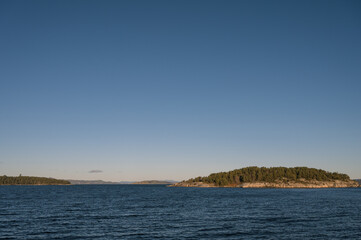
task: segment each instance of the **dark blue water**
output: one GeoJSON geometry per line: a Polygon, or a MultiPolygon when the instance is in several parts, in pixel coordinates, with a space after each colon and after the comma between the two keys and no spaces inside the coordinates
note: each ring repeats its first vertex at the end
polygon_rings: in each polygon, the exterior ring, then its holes
{"type": "Polygon", "coordinates": [[[361,239],[361,188],[357,189],[274,189],[198,188],[172,188],[163,186],[149,185],[76,185],[74,186],[0,186],[0,239],[185,239],[332,239],[361,239]]]}

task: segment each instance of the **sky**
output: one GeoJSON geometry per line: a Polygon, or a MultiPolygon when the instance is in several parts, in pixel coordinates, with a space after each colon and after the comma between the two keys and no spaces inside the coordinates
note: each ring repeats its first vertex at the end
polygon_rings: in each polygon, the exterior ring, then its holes
{"type": "Polygon", "coordinates": [[[191,0],[155,1],[126,0],[122,1],[62,0],[10,1],[0,1],[0,175],[16,176],[23,175],[85,180],[96,179],[115,181],[161,179],[181,180],[249,166],[286,167],[305,166],[349,174],[351,178],[361,178],[361,1],[342,0],[264,1],[260,0],[230,1],[191,0]]]}

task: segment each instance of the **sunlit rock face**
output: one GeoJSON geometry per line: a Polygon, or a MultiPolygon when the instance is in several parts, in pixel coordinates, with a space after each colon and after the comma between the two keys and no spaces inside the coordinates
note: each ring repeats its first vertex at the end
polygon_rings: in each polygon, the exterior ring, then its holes
{"type": "MultiPolygon", "coordinates": [[[[222,187],[229,187],[252,188],[340,188],[361,187],[356,181],[348,180],[350,181],[342,181],[338,180],[332,181],[325,181],[309,180],[291,181],[283,180],[285,181],[267,182],[247,182],[237,185],[226,185],[222,187]]],[[[170,186],[177,187],[218,187],[213,184],[211,184],[200,182],[191,182],[193,183],[185,182],[179,182],[170,186]]]]}

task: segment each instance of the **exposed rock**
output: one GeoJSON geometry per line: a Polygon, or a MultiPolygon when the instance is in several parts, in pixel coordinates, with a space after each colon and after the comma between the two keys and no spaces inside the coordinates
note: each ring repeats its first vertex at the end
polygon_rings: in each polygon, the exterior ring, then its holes
{"type": "Polygon", "coordinates": [[[355,181],[359,183],[360,185],[361,183],[361,179],[352,179],[355,181]]]}
{"type": "MultiPolygon", "coordinates": [[[[298,181],[287,181],[265,182],[245,182],[238,185],[227,185],[222,187],[229,187],[252,188],[340,188],[361,187],[356,181],[348,180],[350,181],[342,181],[338,180],[332,181],[328,181],[306,180],[302,180],[298,181]]],[[[175,187],[218,187],[213,184],[211,184],[200,182],[180,182],[170,186],[175,187]]]]}
{"type": "Polygon", "coordinates": [[[332,181],[321,181],[311,180],[309,181],[300,181],[294,182],[296,181],[282,182],[258,182],[248,183],[244,183],[239,187],[246,188],[344,188],[355,187],[359,187],[358,183],[354,181],[342,181],[338,180],[332,181]]]}

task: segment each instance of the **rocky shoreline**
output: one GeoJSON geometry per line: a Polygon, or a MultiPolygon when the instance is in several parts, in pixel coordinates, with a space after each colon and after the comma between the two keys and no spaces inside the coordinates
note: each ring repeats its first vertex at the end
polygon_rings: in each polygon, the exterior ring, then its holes
{"type": "MultiPolygon", "coordinates": [[[[287,181],[265,182],[245,182],[238,185],[226,185],[222,187],[246,188],[353,188],[360,187],[360,184],[355,181],[350,180],[348,181],[334,180],[336,181],[328,181],[306,180],[301,180],[297,181],[287,181]]],[[[210,184],[201,182],[180,182],[169,186],[174,187],[199,187],[204,188],[219,187],[214,184],[210,184]]]]}

